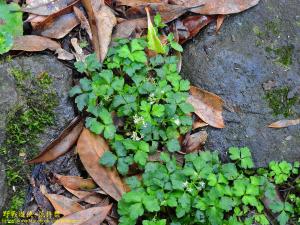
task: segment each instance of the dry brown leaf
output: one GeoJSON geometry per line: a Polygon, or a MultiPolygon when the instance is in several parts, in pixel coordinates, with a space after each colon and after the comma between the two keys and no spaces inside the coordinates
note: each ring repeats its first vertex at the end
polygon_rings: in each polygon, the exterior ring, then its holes
{"type": "Polygon", "coordinates": [[[112,38],[129,38],[133,33],[136,29],[141,28],[147,28],[147,18],[146,17],[142,18],[134,19],[130,20],[126,20],[116,25],[112,38]]]}
{"type": "Polygon", "coordinates": [[[60,39],[67,35],[72,29],[78,25],[79,25],[79,21],[75,15],[74,13],[67,13],[69,14],[62,15],[55,19],[55,20],[48,23],[47,24],[47,25],[36,31],[36,33],[46,37],[57,39],[60,39]]]}
{"type": "Polygon", "coordinates": [[[99,186],[101,188],[109,195],[116,200],[120,200],[122,195],[125,191],[124,185],[115,168],[108,168],[103,166],[99,164],[99,158],[103,155],[105,151],[109,150],[109,147],[106,142],[101,136],[93,134],[89,130],[84,128],[79,138],[77,145],[77,150],[81,160],[85,168],[89,174],[93,179],[99,186]]]}
{"type": "Polygon", "coordinates": [[[117,24],[116,18],[111,9],[99,0],[81,0],[87,12],[92,32],[93,39],[92,40],[93,46],[97,56],[100,61],[104,61],[107,53],[109,44],[110,44],[113,27],[117,24]]]}
{"type": "Polygon", "coordinates": [[[34,14],[39,15],[47,16],[55,13],[58,12],[69,5],[77,1],[78,0],[31,0],[29,1],[27,0],[27,6],[23,8],[22,9],[23,12],[26,12],[34,14]]]}
{"type": "Polygon", "coordinates": [[[186,153],[190,153],[192,152],[200,149],[200,147],[204,145],[207,139],[208,135],[206,131],[200,131],[190,135],[186,135],[184,142],[183,140],[184,149],[186,153]]]}
{"type": "Polygon", "coordinates": [[[69,54],[72,54],[62,49],[59,43],[48,38],[35,35],[25,35],[23,36],[15,37],[14,42],[14,46],[13,44],[12,50],[26,51],[33,52],[43,51],[47,49],[54,51],[58,54],[58,58],[63,59],[69,60],[70,58],[73,59],[69,54]]]}
{"type": "Polygon", "coordinates": [[[83,12],[78,8],[75,6],[74,5],[73,9],[76,16],[79,21],[80,21],[81,25],[82,28],[85,29],[90,39],[91,41],[92,39],[92,35],[91,28],[89,24],[88,20],[85,16],[83,12]]]}
{"type": "Polygon", "coordinates": [[[77,212],[72,214],[68,216],[63,217],[53,223],[53,225],[89,225],[102,224],[102,223],[105,219],[111,209],[112,205],[107,205],[109,206],[98,207],[94,207],[77,212]]]}
{"type": "Polygon", "coordinates": [[[97,204],[99,203],[104,199],[100,197],[99,196],[96,192],[92,192],[84,191],[75,190],[65,187],[68,191],[78,198],[83,200],[83,201],[88,203],[91,204],[97,204]]]}
{"type": "Polygon", "coordinates": [[[57,158],[65,153],[71,149],[71,148],[76,142],[83,128],[83,123],[79,117],[76,117],[70,124],[67,128],[62,131],[58,138],[57,138],[52,142],[36,157],[28,162],[29,163],[38,163],[51,161],[57,158]]]}
{"type": "Polygon", "coordinates": [[[223,107],[223,100],[218,96],[210,92],[203,90],[203,89],[192,86],[190,88],[190,94],[191,94],[188,98],[187,102],[188,102],[194,106],[195,110],[195,114],[198,116],[205,122],[211,126],[217,128],[223,128],[225,127],[224,122],[222,115],[223,107]]]}
{"type": "Polygon", "coordinates": [[[132,7],[136,7],[142,5],[148,5],[154,3],[168,3],[168,0],[133,0],[135,1],[131,0],[117,0],[116,3],[118,5],[124,5],[132,7]]]}
{"type": "Polygon", "coordinates": [[[184,0],[186,1],[178,0],[172,0],[173,3],[178,4],[184,5],[185,7],[195,7],[189,11],[191,11],[195,13],[197,13],[205,15],[230,14],[238,13],[254,6],[257,5],[260,0],[184,0]]]}
{"type": "Polygon", "coordinates": [[[198,117],[196,117],[193,122],[193,126],[192,124],[193,130],[194,130],[198,128],[200,128],[208,126],[208,124],[206,123],[198,117]]]}
{"type": "Polygon", "coordinates": [[[54,194],[49,194],[45,193],[44,195],[46,196],[51,203],[55,209],[57,211],[61,214],[65,216],[69,215],[82,210],[85,208],[79,204],[76,200],[68,198],[62,195],[54,194]]]}
{"type": "Polygon", "coordinates": [[[97,187],[95,183],[92,179],[85,179],[81,177],[77,176],[65,176],[57,174],[54,174],[54,175],[58,182],[57,183],[67,188],[74,190],[91,190],[96,188],[97,187]]]}
{"type": "Polygon", "coordinates": [[[281,120],[273,123],[268,126],[270,128],[285,128],[290,126],[294,126],[300,124],[300,118],[292,120],[281,120]]]}
{"type": "Polygon", "coordinates": [[[57,53],[57,58],[63,60],[72,60],[74,59],[74,55],[73,54],[68,52],[65,50],[61,48],[59,50],[58,48],[55,52],[56,55],[57,53]]]}
{"type": "Polygon", "coordinates": [[[84,59],[85,59],[87,55],[84,54],[83,49],[79,46],[78,41],[78,39],[76,38],[72,38],[71,41],[71,43],[75,51],[75,52],[72,53],[74,54],[77,61],[84,61],[84,59]]]}
{"type": "Polygon", "coordinates": [[[219,32],[222,25],[224,21],[226,16],[224,15],[218,15],[217,19],[216,32],[218,33],[219,32]]]}

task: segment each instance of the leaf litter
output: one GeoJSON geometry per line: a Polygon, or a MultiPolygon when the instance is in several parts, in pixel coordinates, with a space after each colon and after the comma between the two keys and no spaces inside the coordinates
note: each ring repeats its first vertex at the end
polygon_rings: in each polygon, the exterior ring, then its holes
{"type": "MultiPolygon", "coordinates": [[[[162,16],[163,22],[168,23],[170,30],[176,34],[176,38],[181,44],[193,38],[206,26],[212,22],[216,22],[216,32],[220,30],[226,15],[241,12],[258,4],[259,0],[251,0],[247,1],[239,0],[220,1],[216,0],[153,0],[149,1],[139,0],[130,1],[124,0],[111,1],[89,0],[28,1],[26,6],[21,10],[30,14],[27,21],[32,23],[33,33],[41,35],[27,35],[15,38],[13,50],[36,52],[48,49],[58,54],[58,58],[65,60],[72,60],[75,56],[77,60],[82,60],[85,56],[79,42],[75,37],[69,43],[76,51],[72,54],[62,48],[59,42],[51,39],[61,39],[74,32],[74,28],[80,25],[91,42],[98,58],[102,63],[106,56],[112,38],[122,37],[127,38],[139,37],[145,34],[145,29],[149,27],[148,40],[155,51],[164,52],[161,42],[153,28],[151,32],[153,16],[158,13],[162,16]]],[[[43,192],[57,211],[65,216],[58,220],[53,224],[82,224],[89,225],[100,224],[106,219],[108,223],[116,224],[109,214],[112,208],[110,202],[114,200],[118,201],[124,192],[129,190],[115,168],[110,169],[102,166],[98,163],[98,159],[106,151],[110,151],[107,143],[101,136],[92,134],[89,130],[83,128],[83,123],[79,122],[74,126],[70,125],[66,130],[36,157],[28,163],[35,163],[46,162],[54,160],[69,150],[77,141],[77,152],[84,167],[91,178],[54,174],[57,183],[61,185],[70,193],[76,197],[71,199],[59,194],[48,194],[42,186],[43,192]],[[112,200],[106,201],[105,206],[98,206],[103,200],[106,194],[111,196],[112,200]],[[87,209],[79,203],[84,202],[95,206],[87,209]],[[70,223],[73,219],[76,223],[70,223]]],[[[192,86],[188,100],[195,108],[193,127],[193,133],[185,135],[181,142],[183,147],[184,154],[201,150],[207,138],[207,132],[199,129],[208,125],[217,128],[224,128],[225,124],[222,115],[223,100],[218,96],[205,90],[192,86]]],[[[274,123],[268,127],[279,128],[299,124],[299,119],[279,121],[274,123]]],[[[177,67],[180,71],[181,64],[177,67]]]]}

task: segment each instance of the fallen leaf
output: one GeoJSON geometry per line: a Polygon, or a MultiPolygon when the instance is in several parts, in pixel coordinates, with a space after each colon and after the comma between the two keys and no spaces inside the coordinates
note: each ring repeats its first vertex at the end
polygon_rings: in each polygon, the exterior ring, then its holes
{"type": "Polygon", "coordinates": [[[91,190],[96,188],[97,187],[95,183],[92,179],[85,179],[81,177],[77,176],[65,176],[58,174],[54,174],[54,176],[57,180],[58,181],[57,183],[67,188],[74,190],[91,190]]]}
{"type": "Polygon", "coordinates": [[[98,207],[94,207],[77,212],[72,214],[68,216],[63,217],[53,223],[53,225],[89,225],[102,224],[102,223],[105,219],[111,209],[112,205],[107,205],[109,206],[98,207]]]}
{"type": "Polygon", "coordinates": [[[182,44],[186,42],[188,40],[196,36],[202,28],[203,28],[213,21],[214,21],[214,17],[210,16],[198,15],[193,15],[185,18],[181,21],[176,21],[176,28],[178,32],[179,40],[180,43],[182,44]]]}
{"type": "Polygon", "coordinates": [[[24,12],[31,13],[37,15],[47,16],[55,13],[58,12],[69,5],[77,1],[78,0],[33,0],[29,1],[27,0],[27,6],[22,8],[23,13],[24,12]]]}
{"type": "Polygon", "coordinates": [[[106,142],[101,136],[93,134],[89,130],[84,128],[79,138],[77,145],[77,150],[81,160],[85,168],[89,174],[93,179],[99,186],[101,188],[109,195],[116,200],[120,200],[122,195],[125,191],[124,185],[115,168],[108,168],[103,166],[99,164],[99,159],[107,149],[109,151],[109,147],[106,142]]]}
{"type": "Polygon", "coordinates": [[[218,33],[225,19],[225,15],[218,15],[217,19],[216,32],[218,33]]]}
{"type": "Polygon", "coordinates": [[[75,15],[74,13],[70,13],[60,16],[53,21],[52,23],[48,23],[47,26],[45,26],[42,28],[35,31],[35,33],[36,33],[43,36],[56,39],[60,39],[67,35],[72,29],[78,25],[79,25],[79,21],[75,15]]]}
{"type": "Polygon", "coordinates": [[[45,193],[44,195],[46,196],[51,203],[55,209],[57,211],[61,214],[65,216],[66,216],[79,211],[81,211],[85,208],[83,206],[76,202],[76,200],[68,198],[62,195],[54,194],[49,194],[45,193]]]}
{"type": "Polygon", "coordinates": [[[285,128],[290,126],[294,126],[300,124],[300,118],[292,120],[281,120],[273,123],[268,126],[270,128],[285,128]]]}
{"type": "Polygon", "coordinates": [[[76,38],[72,38],[71,41],[71,43],[75,51],[75,53],[73,53],[75,56],[77,61],[84,61],[84,60],[86,57],[87,56],[83,53],[83,49],[79,46],[78,41],[78,39],[76,38]]]}
{"type": "Polygon", "coordinates": [[[198,116],[205,122],[211,126],[217,128],[223,128],[225,127],[222,115],[223,108],[223,100],[218,96],[210,92],[203,90],[203,89],[192,86],[190,88],[190,95],[187,100],[187,102],[188,102],[194,106],[195,110],[195,114],[198,116]]]}
{"type": "Polygon", "coordinates": [[[160,0],[133,0],[135,1],[131,0],[117,0],[116,3],[117,7],[119,5],[124,5],[132,7],[136,7],[142,5],[148,5],[154,3],[166,3],[169,1],[165,0],[166,1],[160,0]]]}
{"type": "Polygon", "coordinates": [[[208,135],[206,131],[200,131],[193,134],[187,134],[183,142],[183,146],[186,153],[190,153],[192,152],[200,149],[200,147],[204,145],[207,139],[208,135]]]}
{"type": "Polygon", "coordinates": [[[97,56],[100,61],[103,62],[105,58],[108,51],[108,47],[110,43],[113,28],[117,23],[116,18],[111,9],[99,0],[81,0],[87,12],[89,18],[89,22],[91,27],[93,39],[92,40],[93,46],[97,56]]]}
{"type": "Polygon", "coordinates": [[[224,15],[238,13],[245,10],[257,5],[260,0],[191,0],[187,1],[174,1],[176,2],[183,5],[184,6],[193,8],[189,11],[196,13],[206,15],[213,15],[222,14],[224,15]]]}
{"type": "Polygon", "coordinates": [[[114,30],[114,32],[112,38],[129,38],[133,33],[136,29],[141,28],[147,28],[147,19],[146,17],[144,18],[134,19],[130,20],[126,20],[118,24],[117,25],[114,30]]]}
{"type": "Polygon", "coordinates": [[[68,188],[65,187],[68,191],[81,200],[87,203],[92,204],[96,204],[100,203],[103,199],[104,198],[99,197],[96,192],[91,192],[85,191],[75,190],[68,188]]]}
{"type": "Polygon", "coordinates": [[[208,126],[208,124],[206,123],[197,116],[194,120],[193,123],[192,127],[193,129],[194,130],[198,128],[200,128],[208,126]]]}
{"type": "Polygon", "coordinates": [[[74,59],[74,55],[61,48],[60,48],[56,50],[55,53],[56,54],[58,55],[57,58],[63,60],[72,60],[74,59]]]}
{"type": "Polygon", "coordinates": [[[69,54],[68,52],[61,48],[60,44],[57,42],[45,37],[34,35],[23,35],[25,36],[16,37],[14,40],[14,44],[12,48],[12,50],[35,52],[43,51],[47,49],[54,51],[58,54],[58,58],[62,59],[66,59],[69,60],[70,58],[73,59],[69,54]]]}
{"type": "Polygon", "coordinates": [[[80,21],[81,25],[82,28],[85,29],[90,39],[91,41],[92,39],[92,35],[91,28],[89,24],[88,20],[85,16],[83,12],[78,8],[75,6],[73,6],[73,9],[76,16],[79,21],[80,21]]]}
{"type": "Polygon", "coordinates": [[[65,153],[71,149],[71,148],[76,142],[83,128],[83,123],[79,117],[76,117],[70,124],[67,128],[62,131],[58,138],[57,138],[52,142],[36,157],[28,162],[29,163],[38,163],[51,161],[57,158],[65,153]]]}

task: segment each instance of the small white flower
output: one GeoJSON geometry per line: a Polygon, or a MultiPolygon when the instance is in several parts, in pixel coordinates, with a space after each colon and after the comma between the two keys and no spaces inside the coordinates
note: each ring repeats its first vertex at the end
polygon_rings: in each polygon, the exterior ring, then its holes
{"type": "Polygon", "coordinates": [[[186,188],[188,185],[189,184],[188,181],[186,181],[183,183],[183,187],[186,188]]]}
{"type": "Polygon", "coordinates": [[[202,181],[199,183],[202,189],[203,188],[205,187],[205,182],[202,181]]]}
{"type": "Polygon", "coordinates": [[[178,127],[180,124],[180,120],[178,118],[174,120],[174,122],[178,127]]]}
{"type": "Polygon", "coordinates": [[[194,190],[191,188],[187,188],[188,193],[189,192],[192,192],[194,190]]]}
{"type": "Polygon", "coordinates": [[[137,132],[134,131],[131,136],[132,139],[136,141],[138,141],[142,139],[142,137],[139,137],[137,133],[137,132]]]}

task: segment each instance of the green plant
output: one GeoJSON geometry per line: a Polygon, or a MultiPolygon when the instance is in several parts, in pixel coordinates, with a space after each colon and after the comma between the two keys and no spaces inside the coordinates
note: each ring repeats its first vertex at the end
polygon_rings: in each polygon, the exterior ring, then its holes
{"type": "MultiPolygon", "coordinates": [[[[276,198],[276,188],[268,178],[267,174],[260,175],[249,163],[253,159],[248,154],[249,148],[230,148],[237,152],[238,149],[240,156],[247,151],[247,167],[239,162],[238,167],[233,163],[222,163],[219,159],[217,152],[202,152],[198,154],[194,153],[185,156],[185,164],[182,166],[177,163],[175,157],[170,157],[168,153],[161,153],[160,157],[162,162],[148,162],[145,167],[145,171],[141,180],[134,176],[127,178],[126,182],[132,190],[124,195],[118,204],[118,211],[120,215],[120,225],[135,224],[139,221],[145,225],[150,224],[169,224],[173,225],[196,224],[207,224],[220,225],[227,224],[234,225],[259,223],[260,224],[269,224],[268,218],[264,211],[265,207],[263,201],[266,197],[271,203],[270,208],[273,213],[279,213],[277,219],[281,225],[286,224],[289,219],[292,219],[294,214],[293,206],[288,202],[282,202],[276,198]]],[[[298,213],[294,218],[297,218],[298,213]]]]}
{"type": "MultiPolygon", "coordinates": [[[[87,56],[85,61],[74,64],[79,72],[85,72],[89,76],[80,80],[79,84],[70,91],[70,96],[76,96],[75,101],[80,111],[86,110],[89,114],[85,124],[94,133],[101,134],[108,140],[113,152],[106,152],[100,161],[103,165],[110,166],[117,164],[118,171],[123,175],[127,174],[130,165],[136,164],[142,168],[146,163],[149,153],[153,153],[159,148],[164,148],[171,152],[180,151],[178,137],[191,129],[192,120],[189,114],[194,110],[192,106],[186,102],[190,83],[179,76],[177,69],[178,57],[157,54],[149,59],[144,51],[148,44],[144,38],[130,40],[121,39],[117,40],[109,50],[107,58],[101,66],[94,54],[87,56]],[[123,125],[117,126],[113,123],[117,120],[121,120],[123,125]]],[[[166,46],[166,52],[171,49],[182,50],[180,45],[173,40],[174,36],[168,35],[169,42],[166,46]]]]}
{"type": "Polygon", "coordinates": [[[14,3],[7,4],[3,1],[1,0],[0,3],[0,55],[9,51],[13,45],[13,37],[18,36],[23,34],[23,30],[22,13],[18,4],[14,3]]]}

